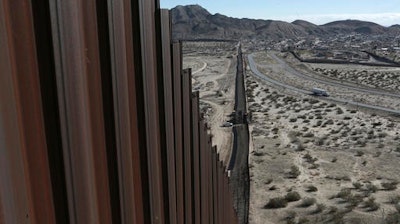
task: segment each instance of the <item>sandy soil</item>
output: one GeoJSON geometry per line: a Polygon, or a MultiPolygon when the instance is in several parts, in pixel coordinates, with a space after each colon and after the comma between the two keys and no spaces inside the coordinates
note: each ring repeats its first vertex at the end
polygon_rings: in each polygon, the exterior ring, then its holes
{"type": "Polygon", "coordinates": [[[233,111],[234,107],[235,81],[236,71],[236,49],[234,43],[185,43],[183,47],[184,52],[183,59],[183,68],[192,68],[192,75],[193,73],[192,83],[194,91],[200,91],[200,107],[205,119],[209,125],[213,138],[213,145],[217,146],[220,157],[224,160],[225,164],[229,162],[232,144],[232,127],[222,127],[222,125],[230,119],[229,116],[233,111]]]}
{"type": "MultiPolygon", "coordinates": [[[[250,205],[250,223],[341,223],[381,223],[396,211],[395,206],[400,200],[400,189],[397,189],[397,183],[400,179],[400,131],[399,118],[379,115],[369,111],[362,111],[325,101],[321,98],[304,95],[295,95],[291,92],[286,92],[251,76],[251,72],[247,70],[248,74],[246,83],[249,108],[252,118],[251,130],[252,138],[252,151],[249,158],[251,182],[250,205]],[[301,196],[298,201],[288,202],[284,208],[265,208],[272,198],[282,201],[289,192],[296,192],[301,196]]],[[[264,55],[256,60],[273,63],[272,59],[264,55]]],[[[300,81],[293,78],[292,82],[302,86],[300,81]]],[[[383,103],[388,106],[390,99],[383,103]]],[[[277,203],[269,203],[270,207],[277,203]]],[[[268,71],[273,75],[273,70],[268,71]]]]}

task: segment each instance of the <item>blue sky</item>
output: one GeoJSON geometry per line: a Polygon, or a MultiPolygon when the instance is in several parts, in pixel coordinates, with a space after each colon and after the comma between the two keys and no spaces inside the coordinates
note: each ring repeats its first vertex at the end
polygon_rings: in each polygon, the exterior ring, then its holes
{"type": "Polygon", "coordinates": [[[366,20],[387,26],[395,24],[400,24],[400,0],[197,0],[161,0],[161,8],[172,8],[178,5],[198,4],[205,8],[211,13],[220,13],[228,16],[240,18],[271,19],[291,22],[297,19],[303,19],[314,23],[318,25],[337,20],[352,19],[366,20]]]}

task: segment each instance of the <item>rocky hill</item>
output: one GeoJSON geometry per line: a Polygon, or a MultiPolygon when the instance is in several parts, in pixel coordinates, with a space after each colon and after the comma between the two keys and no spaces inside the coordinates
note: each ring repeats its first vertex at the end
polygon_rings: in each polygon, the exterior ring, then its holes
{"type": "Polygon", "coordinates": [[[274,39],[283,38],[292,38],[312,36],[322,36],[338,34],[358,33],[370,35],[376,35],[387,34],[398,35],[400,31],[399,25],[395,25],[390,27],[385,27],[375,23],[355,20],[346,20],[333,22],[319,26],[309,22],[301,20],[297,20],[291,23],[280,21],[269,20],[243,19],[234,18],[219,14],[211,14],[205,9],[198,5],[189,5],[187,6],[178,6],[172,9],[171,13],[173,28],[173,35],[175,39],[227,39],[250,38],[270,38],[274,39]]]}

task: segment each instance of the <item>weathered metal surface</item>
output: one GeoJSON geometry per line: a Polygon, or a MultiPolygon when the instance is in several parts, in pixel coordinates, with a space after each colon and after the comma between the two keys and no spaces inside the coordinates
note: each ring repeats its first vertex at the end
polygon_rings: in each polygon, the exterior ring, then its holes
{"type": "Polygon", "coordinates": [[[181,76],[182,66],[181,43],[174,43],[172,48],[173,78],[174,104],[174,121],[175,143],[176,175],[177,206],[177,223],[179,224],[184,223],[184,217],[185,213],[184,208],[184,178],[183,170],[184,172],[183,163],[183,143],[182,120],[182,89],[181,76]]]}
{"type": "Polygon", "coordinates": [[[184,183],[185,189],[185,223],[193,223],[193,202],[192,175],[192,169],[193,171],[192,162],[192,144],[191,137],[192,133],[191,110],[191,95],[192,89],[191,84],[192,80],[191,75],[191,69],[185,69],[182,73],[182,101],[183,131],[183,143],[184,165],[184,175],[185,179],[184,183]]]}
{"type": "Polygon", "coordinates": [[[52,35],[50,13],[49,2],[45,0],[39,0],[35,1],[31,1],[33,14],[33,21],[35,29],[35,39],[37,56],[39,68],[40,84],[42,103],[43,115],[45,123],[48,160],[50,170],[52,186],[54,205],[57,223],[69,223],[68,207],[66,185],[65,172],[60,125],[59,109],[54,60],[52,35]]]}
{"type": "Polygon", "coordinates": [[[159,1],[110,0],[106,1],[87,0],[55,1],[4,0],[0,4],[0,104],[0,223],[237,223],[225,169],[221,164],[205,123],[199,113],[199,93],[191,93],[191,69],[182,71],[181,43],[170,44],[171,29],[168,10],[159,10],[159,1]]]}
{"type": "Polygon", "coordinates": [[[118,158],[121,213],[121,219],[123,223],[145,223],[145,217],[148,211],[143,211],[148,208],[145,196],[142,191],[147,187],[143,185],[147,178],[147,167],[145,167],[146,161],[142,160],[144,147],[139,148],[145,144],[139,136],[139,124],[138,120],[143,120],[143,117],[138,117],[143,113],[139,112],[141,107],[140,100],[137,95],[137,91],[143,91],[143,89],[137,90],[138,71],[139,63],[135,64],[141,56],[139,46],[132,43],[132,39],[138,38],[137,25],[140,19],[137,13],[131,11],[132,6],[129,0],[110,1],[108,3],[110,27],[111,58],[112,64],[112,75],[115,117],[116,138],[118,158]]]}
{"type": "Polygon", "coordinates": [[[165,141],[164,150],[166,150],[167,159],[168,175],[168,194],[169,198],[168,202],[169,214],[169,223],[177,223],[176,179],[175,158],[175,147],[174,124],[173,96],[172,73],[171,44],[171,27],[169,10],[162,9],[160,13],[161,20],[162,42],[162,49],[163,83],[164,109],[165,118],[164,129],[165,130],[161,130],[165,133],[165,141]]]}
{"type": "Polygon", "coordinates": [[[23,223],[27,222],[48,223],[55,222],[55,214],[48,161],[46,138],[41,97],[39,71],[35,43],[32,8],[30,1],[26,0],[0,1],[0,90],[0,162],[1,166],[0,177],[0,191],[3,217],[0,222],[9,223],[23,223]]]}
{"type": "Polygon", "coordinates": [[[151,223],[165,223],[163,185],[162,166],[160,134],[159,93],[159,89],[157,69],[157,57],[156,40],[159,33],[156,30],[156,18],[155,20],[156,10],[155,1],[139,0],[139,5],[140,26],[141,42],[142,74],[144,93],[144,102],[145,124],[147,155],[149,188],[151,223]]]}
{"type": "Polygon", "coordinates": [[[217,164],[218,160],[217,155],[217,149],[215,145],[212,150],[212,182],[213,204],[213,215],[214,213],[213,219],[213,223],[218,223],[218,218],[219,216],[217,208],[218,208],[218,183],[217,185],[218,177],[218,168],[217,164]]]}
{"type": "Polygon", "coordinates": [[[85,1],[81,0],[62,1],[51,1],[51,11],[56,71],[58,90],[63,146],[65,164],[71,223],[111,223],[111,214],[108,179],[102,100],[98,42],[96,20],[96,6],[94,0],[85,1]]]}
{"type": "Polygon", "coordinates": [[[201,211],[201,223],[208,223],[209,218],[208,214],[207,193],[207,188],[208,182],[206,168],[206,161],[207,139],[207,130],[203,119],[200,122],[200,167],[201,165],[200,174],[200,186],[201,208],[200,213],[201,211]]]}
{"type": "Polygon", "coordinates": [[[212,139],[211,135],[208,136],[208,140],[207,159],[208,159],[207,164],[208,175],[209,183],[207,187],[208,187],[209,213],[210,214],[209,221],[211,223],[213,223],[214,218],[213,205],[213,194],[212,175],[213,177],[212,168],[212,147],[213,149],[212,143],[212,139]]]}
{"type": "Polygon", "coordinates": [[[200,208],[201,210],[200,181],[200,153],[199,149],[200,145],[199,132],[199,121],[200,117],[199,108],[199,92],[195,92],[192,96],[192,132],[193,132],[192,136],[193,158],[193,191],[194,195],[193,199],[194,199],[193,203],[194,209],[194,224],[200,224],[201,219],[200,208]]]}

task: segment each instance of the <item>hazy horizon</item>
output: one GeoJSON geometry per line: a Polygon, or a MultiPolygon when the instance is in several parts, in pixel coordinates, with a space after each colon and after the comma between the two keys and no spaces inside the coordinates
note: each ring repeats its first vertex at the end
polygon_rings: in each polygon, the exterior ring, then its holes
{"type": "Polygon", "coordinates": [[[317,2],[310,0],[304,0],[300,2],[292,0],[273,0],[266,2],[259,0],[248,0],[244,3],[240,1],[224,0],[214,1],[216,0],[202,0],[198,1],[190,0],[161,0],[161,7],[170,9],[180,5],[186,5],[197,4],[208,10],[211,14],[219,13],[231,17],[240,18],[282,20],[280,21],[292,22],[296,20],[304,20],[318,25],[322,25],[330,22],[347,19],[368,21],[376,23],[387,27],[393,25],[400,24],[400,4],[394,0],[387,0],[380,2],[373,0],[344,0],[317,2]]]}

